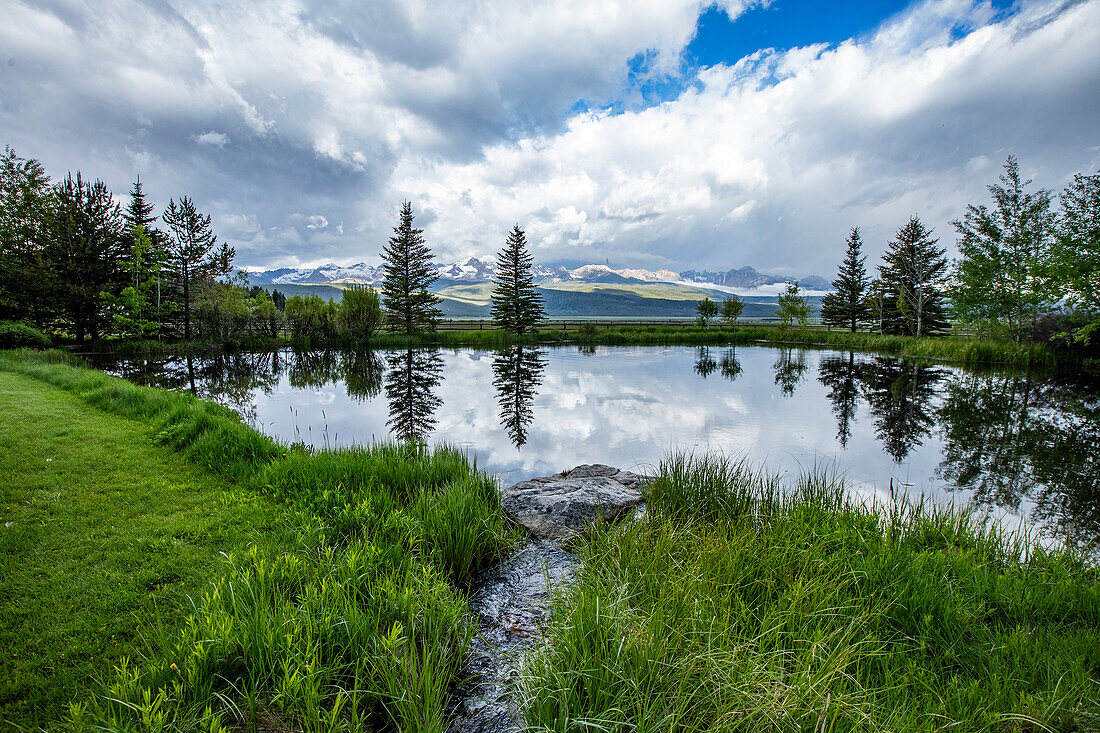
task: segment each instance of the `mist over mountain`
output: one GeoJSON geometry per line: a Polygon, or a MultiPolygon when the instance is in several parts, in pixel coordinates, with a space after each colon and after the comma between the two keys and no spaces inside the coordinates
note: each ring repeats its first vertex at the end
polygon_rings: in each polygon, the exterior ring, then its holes
{"type": "MultiPolygon", "coordinates": [[[[729,289],[750,291],[789,282],[790,278],[766,275],[749,266],[718,272],[688,270],[679,273],[666,269],[650,270],[635,268],[615,269],[603,264],[590,264],[571,269],[563,267],[551,268],[535,264],[531,270],[537,283],[567,282],[613,284],[665,283],[711,285],[729,289]]],[[[358,263],[346,266],[327,264],[314,268],[284,268],[246,273],[251,285],[281,285],[380,284],[384,277],[384,267],[358,263]]],[[[492,281],[495,273],[495,263],[470,257],[460,262],[436,265],[438,276],[437,289],[461,283],[483,283],[492,281]]],[[[809,275],[797,281],[806,291],[828,291],[830,283],[818,275],[809,275]]]]}

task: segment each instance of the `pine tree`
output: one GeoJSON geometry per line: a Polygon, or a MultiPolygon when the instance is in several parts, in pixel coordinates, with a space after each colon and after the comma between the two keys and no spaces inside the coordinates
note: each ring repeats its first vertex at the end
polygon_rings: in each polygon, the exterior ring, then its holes
{"type": "Polygon", "coordinates": [[[53,205],[49,220],[47,257],[56,279],[59,304],[66,315],[78,343],[82,343],[87,334],[96,340],[108,321],[102,293],[116,294],[122,289],[124,278],[120,265],[125,251],[121,211],[103,181],[88,184],[79,173],[75,179],[70,175],[53,188],[53,205]]]}
{"type": "Polygon", "coordinates": [[[525,234],[517,223],[509,236],[504,247],[498,255],[491,309],[493,319],[501,328],[520,336],[537,328],[538,324],[546,318],[541,297],[535,288],[531,271],[532,256],[527,252],[525,234]]]}
{"type": "Polygon", "coordinates": [[[828,324],[842,327],[847,326],[854,332],[860,324],[868,319],[869,311],[865,299],[868,283],[865,267],[865,258],[861,253],[862,244],[859,228],[855,227],[851,230],[847,243],[846,257],[839,270],[837,279],[831,283],[835,291],[823,297],[821,314],[822,320],[828,324]]]}
{"type": "Polygon", "coordinates": [[[47,235],[52,196],[49,180],[39,160],[19,158],[11,147],[6,147],[0,162],[0,319],[31,320],[41,328],[52,316],[56,308],[53,272],[47,261],[47,235]]]}
{"type": "Polygon", "coordinates": [[[190,198],[185,196],[177,203],[171,200],[162,217],[170,231],[167,252],[168,265],[172,268],[182,290],[182,302],[184,314],[185,338],[191,339],[191,315],[198,290],[205,282],[229,273],[235,250],[224,243],[218,248],[217,239],[212,230],[210,215],[201,215],[190,198]]]}
{"type": "MultiPolygon", "coordinates": [[[[147,202],[139,176],[137,176],[130,192],[130,203],[123,214],[127,242],[136,240],[138,228],[149,242],[141,251],[143,259],[139,264],[132,259],[129,267],[132,277],[131,288],[140,289],[143,282],[151,278],[155,285],[149,294],[149,307],[148,318],[159,324],[163,323],[164,317],[174,309],[165,307],[162,303],[162,273],[166,258],[164,233],[156,228],[157,219],[153,204],[147,202]]],[[[131,248],[131,255],[136,251],[131,248]]]]}
{"type": "Polygon", "coordinates": [[[938,242],[923,225],[917,216],[913,216],[897,233],[883,257],[884,264],[879,266],[880,275],[886,287],[882,328],[887,332],[921,336],[945,330],[948,326],[943,301],[942,285],[947,264],[943,249],[936,246],[938,242]]]}
{"type": "Polygon", "coordinates": [[[410,201],[402,204],[399,226],[394,228],[394,235],[383,249],[384,277],[382,288],[382,302],[393,325],[408,334],[424,330],[434,330],[436,321],[441,314],[437,305],[441,300],[427,289],[439,278],[432,267],[432,255],[423,238],[423,230],[413,227],[413,215],[410,201]]]}

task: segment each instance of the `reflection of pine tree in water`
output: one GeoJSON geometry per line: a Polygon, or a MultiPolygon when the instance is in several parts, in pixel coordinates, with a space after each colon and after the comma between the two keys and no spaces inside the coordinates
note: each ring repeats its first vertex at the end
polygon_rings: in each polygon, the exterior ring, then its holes
{"type": "Polygon", "coordinates": [[[708,376],[717,369],[717,363],[710,354],[710,349],[706,346],[700,346],[697,351],[697,357],[694,366],[694,371],[704,378],[708,376]]]}
{"type": "Polygon", "coordinates": [[[352,350],[343,353],[342,364],[343,377],[348,396],[360,402],[377,396],[381,392],[384,366],[381,358],[374,352],[370,350],[352,350]]]}
{"type": "Polygon", "coordinates": [[[533,417],[531,404],[537,393],[537,387],[542,383],[543,373],[547,363],[542,352],[537,350],[526,350],[521,345],[497,352],[492,365],[500,410],[500,421],[516,448],[522,447],[527,441],[527,428],[533,417]]]}
{"type": "Polygon", "coordinates": [[[913,447],[919,446],[930,432],[935,420],[935,407],[933,403],[938,393],[939,386],[945,375],[944,370],[899,359],[878,357],[874,362],[864,364],[861,370],[863,390],[875,423],[876,435],[883,444],[884,450],[897,462],[904,460],[913,447]]]}
{"type": "Polygon", "coordinates": [[[773,366],[775,376],[774,383],[780,387],[783,394],[788,397],[793,396],[796,387],[802,380],[807,367],[805,350],[800,349],[796,352],[790,348],[779,348],[779,356],[773,366]]]}
{"type": "Polygon", "coordinates": [[[1100,404],[1091,385],[1081,388],[1051,380],[1033,380],[1021,375],[964,375],[957,376],[948,386],[947,398],[939,413],[944,433],[944,458],[937,473],[957,488],[973,490],[973,503],[1018,511],[1024,498],[1035,502],[1032,521],[1040,522],[1081,549],[1096,554],[1100,537],[1100,426],[1100,404]]]}
{"type": "Polygon", "coordinates": [[[441,405],[443,401],[433,392],[442,380],[442,357],[437,349],[409,349],[405,352],[394,352],[387,359],[387,371],[384,379],[386,396],[389,404],[389,419],[386,424],[397,438],[404,441],[423,442],[436,425],[435,412],[441,405]]]}
{"type": "Polygon", "coordinates": [[[723,377],[732,381],[736,379],[743,371],[742,367],[736,357],[734,348],[729,346],[724,353],[719,363],[719,368],[723,377]]]}
{"type": "Polygon", "coordinates": [[[859,372],[861,365],[854,360],[854,353],[849,352],[848,358],[838,357],[824,357],[820,363],[818,381],[828,389],[828,396],[832,404],[832,411],[838,423],[837,439],[842,447],[846,448],[851,432],[851,423],[855,421],[859,391],[859,372]]]}

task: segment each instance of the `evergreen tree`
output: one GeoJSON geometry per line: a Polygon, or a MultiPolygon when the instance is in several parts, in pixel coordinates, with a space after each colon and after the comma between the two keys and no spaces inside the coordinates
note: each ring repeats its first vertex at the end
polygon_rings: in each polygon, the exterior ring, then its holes
{"type": "Polygon", "coordinates": [[[938,242],[924,226],[916,215],[897,231],[896,238],[890,242],[879,269],[885,288],[883,327],[886,332],[921,336],[945,330],[948,326],[943,301],[942,285],[947,264],[943,249],[936,246],[938,242]]]}
{"type": "Polygon", "coordinates": [[[54,280],[46,259],[47,230],[52,194],[48,178],[38,160],[19,158],[11,148],[6,147],[0,163],[0,319],[30,320],[41,328],[55,310],[54,280]]]}
{"type": "Polygon", "coordinates": [[[138,225],[128,236],[131,242],[128,254],[120,264],[124,273],[128,273],[128,283],[118,296],[105,292],[100,294],[112,318],[115,331],[123,336],[134,337],[145,337],[157,331],[160,324],[155,318],[154,306],[155,288],[159,274],[159,268],[150,268],[148,264],[151,241],[142,225],[138,225]]]}
{"type": "Polygon", "coordinates": [[[824,296],[822,303],[821,318],[827,324],[842,327],[848,326],[853,333],[860,324],[866,321],[870,312],[865,301],[868,282],[865,266],[865,257],[861,254],[862,244],[859,228],[855,226],[851,231],[848,239],[846,256],[839,270],[837,279],[831,283],[834,291],[824,296]]]}
{"type": "Polygon", "coordinates": [[[541,296],[535,288],[531,271],[532,257],[527,251],[524,231],[516,224],[509,236],[504,247],[498,255],[496,272],[491,300],[491,314],[498,326],[509,332],[519,335],[535,330],[540,322],[546,317],[541,296]]]}
{"type": "Polygon", "coordinates": [[[58,302],[79,344],[89,335],[94,339],[99,337],[108,320],[102,293],[116,294],[121,290],[124,279],[121,267],[125,249],[121,211],[103,181],[88,184],[79,173],[75,179],[70,175],[53,189],[53,206],[50,214],[47,251],[49,263],[57,283],[58,302]]]}
{"type": "Polygon", "coordinates": [[[382,302],[392,323],[408,335],[423,330],[434,330],[436,321],[442,313],[437,306],[441,299],[427,290],[439,277],[432,268],[432,255],[423,238],[423,230],[413,227],[413,215],[410,201],[402,204],[399,226],[394,228],[394,235],[383,249],[384,277],[382,288],[382,302]]]}
{"type": "Polygon", "coordinates": [[[166,256],[165,251],[165,234],[156,228],[157,218],[153,204],[147,202],[139,176],[137,176],[130,192],[130,202],[124,213],[126,240],[133,243],[138,227],[148,239],[148,244],[142,251],[143,258],[140,266],[127,268],[131,271],[131,286],[139,290],[143,282],[152,279],[154,285],[149,294],[149,311],[147,315],[151,321],[162,323],[165,316],[172,310],[163,308],[164,293],[162,277],[166,256]]]}
{"type": "Polygon", "coordinates": [[[940,385],[946,374],[942,369],[900,359],[880,357],[860,370],[862,390],[874,421],[875,431],[885,450],[897,463],[901,463],[915,447],[922,445],[924,438],[930,435],[935,422],[940,385]]]}
{"type": "Polygon", "coordinates": [[[1032,181],[1021,181],[1016,159],[1010,156],[1004,165],[1005,173],[999,178],[1004,186],[992,185],[988,189],[994,200],[994,207],[969,205],[964,219],[952,222],[960,236],[958,247],[961,256],[956,268],[956,285],[953,295],[954,308],[959,317],[978,326],[980,336],[984,325],[1006,325],[1014,340],[1020,340],[1034,319],[1051,304],[1052,294],[1047,273],[1054,233],[1054,216],[1050,210],[1051,196],[1049,191],[1025,192],[1024,188],[1032,181]]]}
{"type": "Polygon", "coordinates": [[[224,243],[219,247],[211,226],[211,216],[199,214],[191,198],[184,196],[178,204],[172,198],[162,217],[170,232],[166,254],[169,266],[181,289],[185,339],[191,339],[191,317],[198,291],[204,284],[230,272],[235,250],[224,243]]]}

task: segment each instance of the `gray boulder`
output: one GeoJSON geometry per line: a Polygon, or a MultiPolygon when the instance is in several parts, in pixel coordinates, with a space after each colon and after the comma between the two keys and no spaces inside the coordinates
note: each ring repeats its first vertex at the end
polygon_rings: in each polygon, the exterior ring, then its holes
{"type": "Polygon", "coordinates": [[[567,540],[574,538],[599,517],[612,521],[629,512],[642,501],[641,477],[633,473],[598,464],[590,465],[585,464],[552,476],[536,478],[518,483],[504,490],[502,504],[506,514],[529,531],[534,537],[542,539],[567,540]]]}

